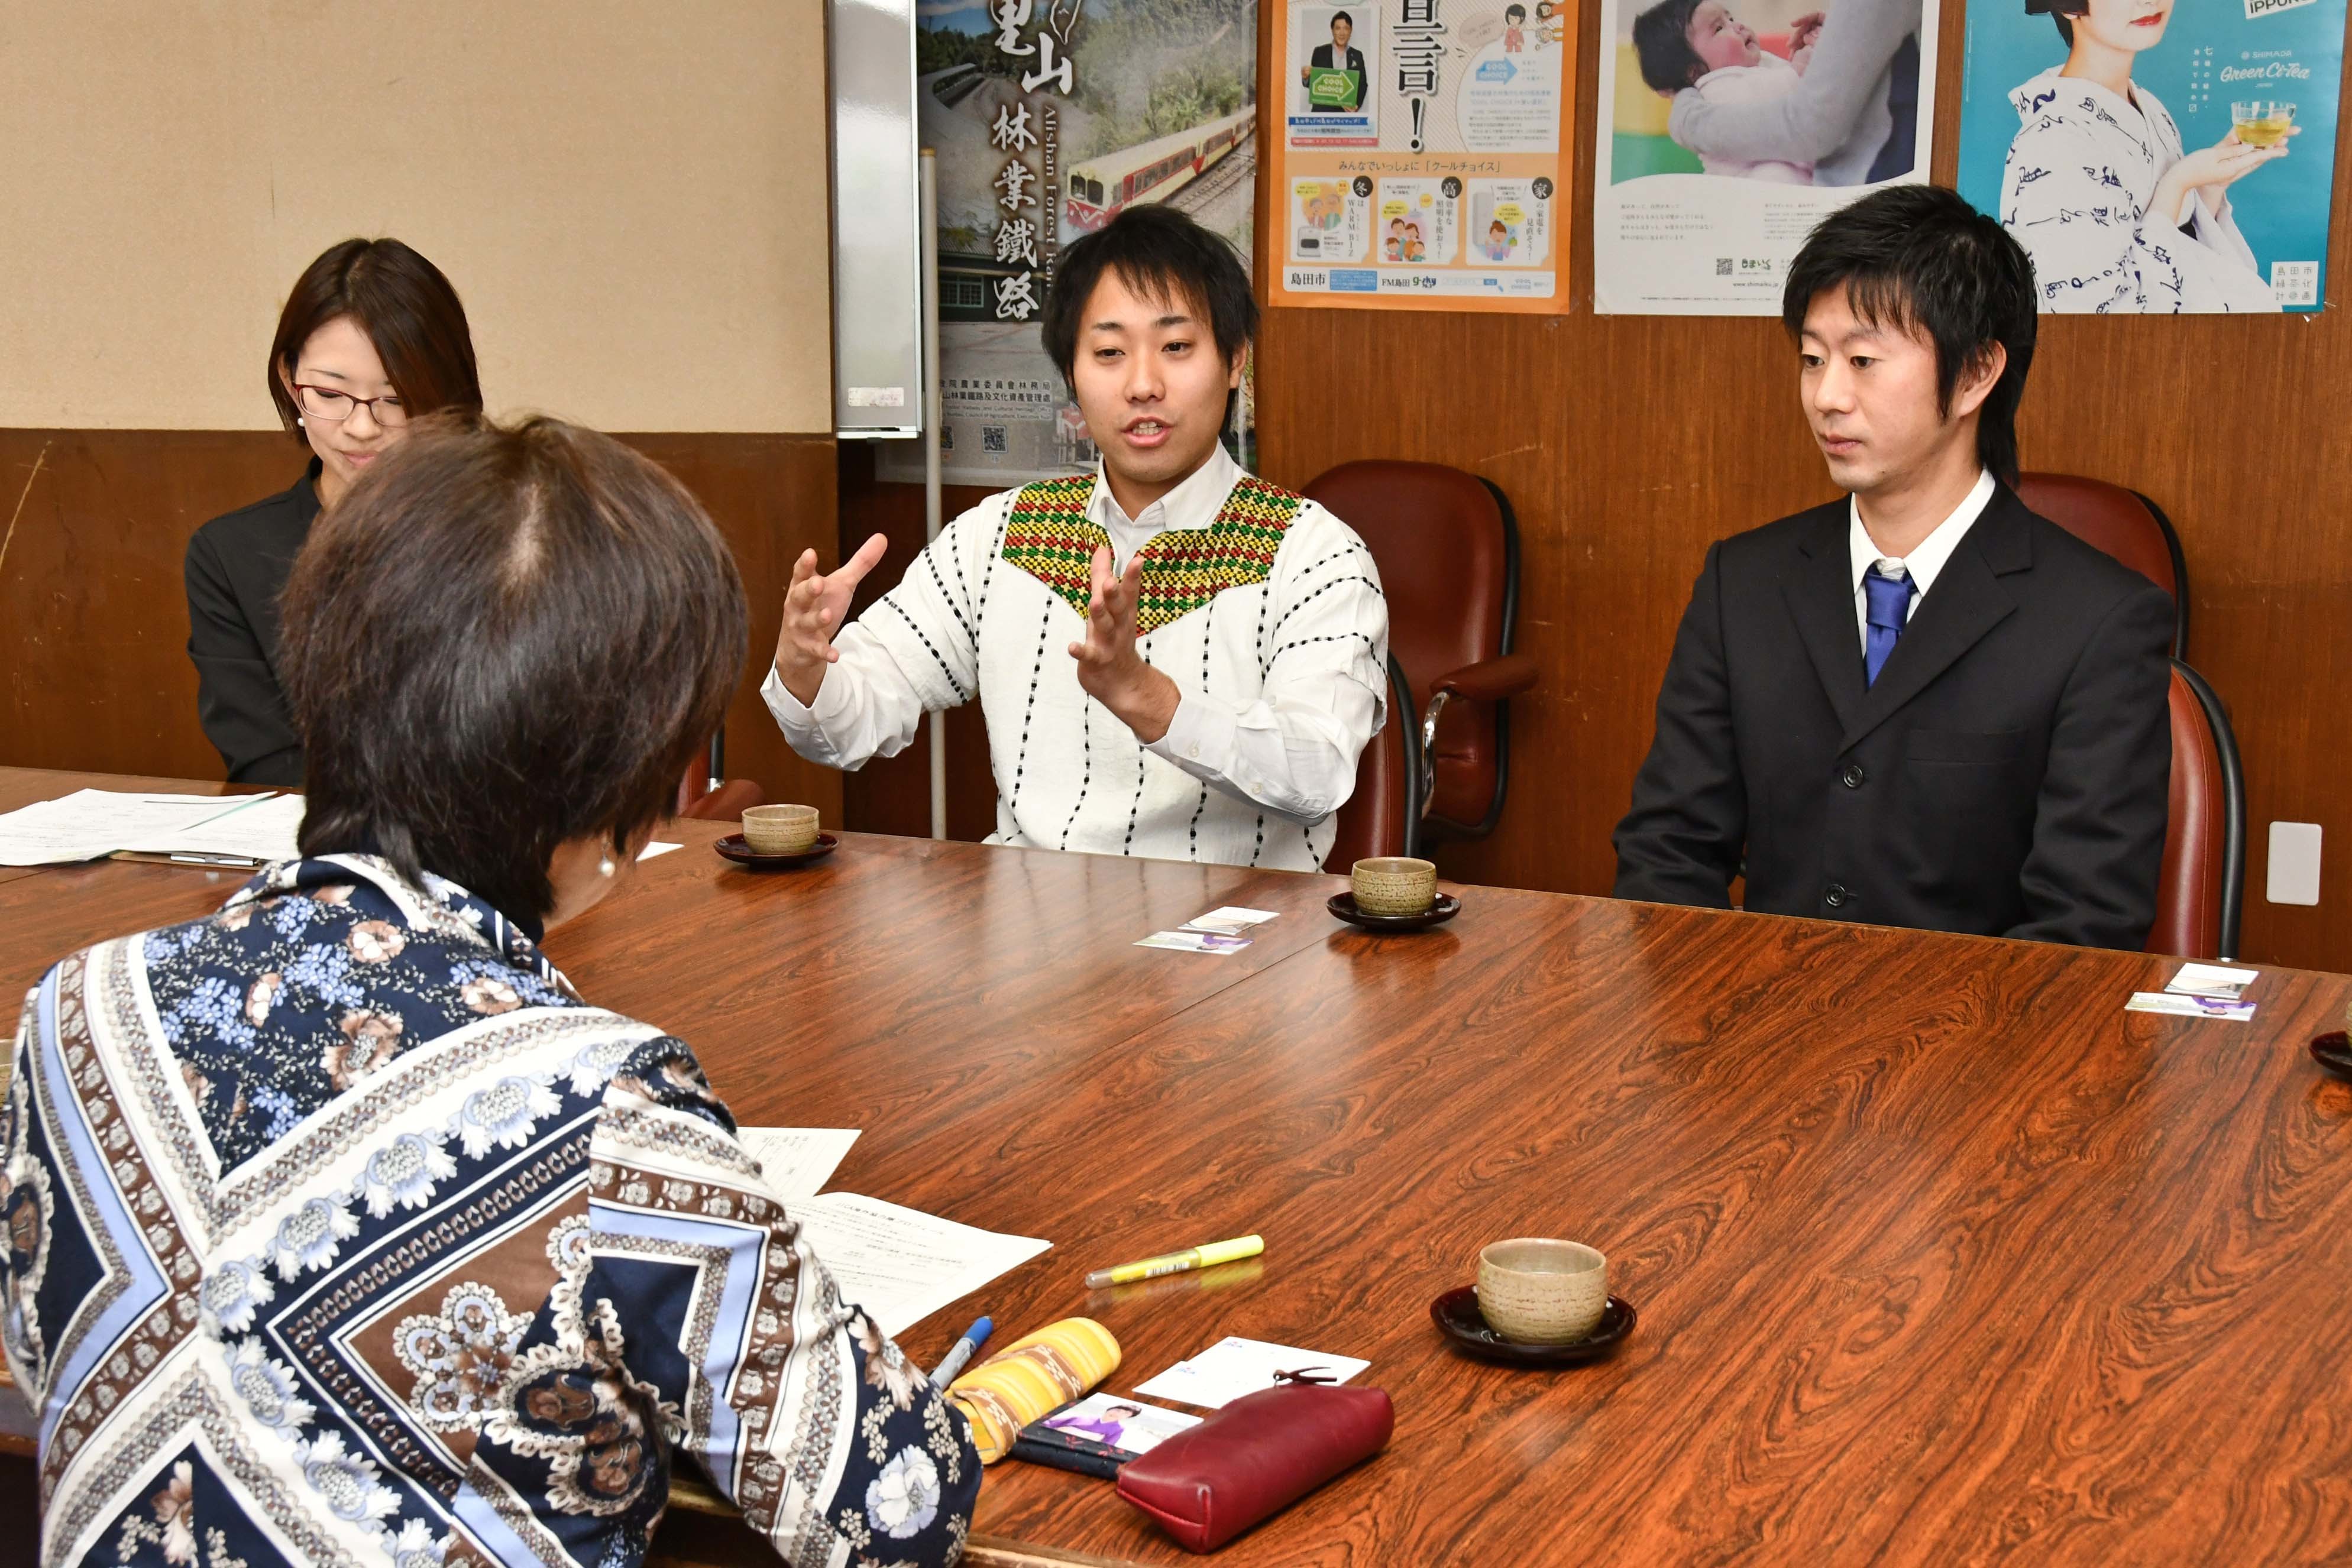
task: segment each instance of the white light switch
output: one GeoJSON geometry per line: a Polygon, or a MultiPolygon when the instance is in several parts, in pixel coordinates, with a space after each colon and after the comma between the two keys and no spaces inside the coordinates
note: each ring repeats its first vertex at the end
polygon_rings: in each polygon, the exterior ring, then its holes
{"type": "Polygon", "coordinates": [[[2274,904],[2316,905],[2319,902],[2322,827],[2315,823],[2274,821],[2270,824],[2266,898],[2274,904]]]}

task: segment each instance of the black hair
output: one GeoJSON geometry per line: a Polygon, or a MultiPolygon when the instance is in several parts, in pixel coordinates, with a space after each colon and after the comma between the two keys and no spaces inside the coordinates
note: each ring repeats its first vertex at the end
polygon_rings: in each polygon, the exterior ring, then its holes
{"type": "Polygon", "coordinates": [[[268,388],[286,432],[303,444],[300,410],[290,386],[301,350],[317,330],[339,318],[352,318],[373,346],[407,416],[416,419],[445,408],[478,412],[483,405],[476,355],[461,301],[446,277],[433,263],[396,238],[346,239],[319,255],[298,279],[284,306],[269,352],[268,388]]]}
{"type": "Polygon", "coordinates": [[[2088,0],[2025,0],[2026,15],[2045,14],[2051,16],[2062,38],[2070,49],[2074,41],[2074,32],[2071,18],[2088,15],[2088,0]]]}
{"type": "Polygon", "coordinates": [[[1228,366],[1248,349],[1257,330],[1258,313],[1249,277],[1230,244],[1183,214],[1160,203],[1129,206],[1104,227],[1077,240],[1062,252],[1041,316],[1042,344],[1067,383],[1071,382],[1087,307],[1103,275],[1112,272],[1138,294],[1203,310],[1222,360],[1228,366]]]}
{"type": "Polygon", "coordinates": [[[1514,20],[1524,22],[1527,16],[1526,7],[1522,5],[1514,3],[1507,6],[1504,16],[1507,22],[1514,20]]]}
{"type": "Polygon", "coordinates": [[[1664,0],[1636,16],[1633,27],[1633,42],[1644,82],[1655,91],[1671,93],[1688,87],[1707,71],[1705,62],[1687,40],[1688,28],[1701,0],[1664,0]]]}
{"type": "Polygon", "coordinates": [[[2037,338],[2032,264],[2016,239],[1951,189],[1903,183],[1867,195],[1823,219],[1811,232],[1791,264],[1783,296],[1782,321],[1792,339],[1801,338],[1810,305],[1823,292],[1842,288],[1853,313],[1866,322],[1916,331],[1931,340],[1937,356],[1939,410],[1948,413],[1958,378],[1998,345],[2006,352],[2005,367],[1980,407],[1978,439],[1979,460],[1998,479],[2014,485],[2020,467],[2014,423],[2037,338]]]}
{"type": "Polygon", "coordinates": [[[1344,10],[1335,12],[1329,19],[1329,26],[1334,27],[1345,22],[1352,31],[1354,24],[1349,14],[1344,10]]]}
{"type": "Polygon", "coordinates": [[[747,601],[732,556],[700,506],[673,476],[607,436],[542,417],[503,428],[478,415],[446,413],[421,423],[318,521],[294,565],[285,594],[282,676],[305,747],[307,807],[298,841],[303,855],[376,852],[414,883],[426,871],[457,883],[520,923],[545,916],[554,905],[549,866],[559,844],[596,834],[621,854],[666,812],[683,768],[715,732],[747,662],[747,601]]]}

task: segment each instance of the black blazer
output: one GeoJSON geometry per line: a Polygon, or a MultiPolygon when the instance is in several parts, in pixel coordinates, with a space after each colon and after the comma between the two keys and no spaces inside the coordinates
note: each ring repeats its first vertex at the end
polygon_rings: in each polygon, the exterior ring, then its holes
{"type": "Polygon", "coordinates": [[[2168,810],[2170,599],[2156,585],[2037,516],[2002,485],[1920,601],[1874,686],[1865,685],[1844,499],[1719,542],[1707,552],[1658,695],[1655,737],[1615,837],[1618,897],[1727,908],[1727,883],[1744,869],[1748,910],[2138,950],[2152,924],[2168,810]]]}
{"type": "Polygon", "coordinates": [[[198,673],[199,721],[223,758],[228,781],[300,789],[303,783],[303,754],[277,675],[280,627],[278,601],[295,558],[320,508],[315,486],[321,465],[314,457],[302,478],[287,491],[206,523],[191,538],[184,565],[191,629],[188,651],[198,673]]]}
{"type": "Polygon", "coordinates": [[[1363,57],[1360,49],[1351,46],[1345,50],[1345,59],[1335,59],[1333,45],[1327,43],[1314,47],[1310,54],[1309,69],[1336,68],[1359,72],[1359,88],[1357,104],[1350,110],[1344,110],[1316,106],[1318,110],[1332,112],[1352,112],[1361,109],[1370,84],[1363,57]]]}

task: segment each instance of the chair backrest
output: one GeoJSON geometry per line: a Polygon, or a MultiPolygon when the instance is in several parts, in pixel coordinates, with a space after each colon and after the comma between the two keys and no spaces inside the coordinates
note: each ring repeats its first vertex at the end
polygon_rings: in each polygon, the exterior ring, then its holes
{"type": "Polygon", "coordinates": [[[2234,958],[2237,953],[2244,872],[2244,807],[2242,776],[2233,735],[2217,696],[2194,669],[2174,660],[2168,696],[2172,755],[2168,829],[2159,883],[2157,917],[2145,950],[2197,958],[2234,958]]]}
{"type": "MultiPolygon", "coordinates": [[[[1516,520],[1501,490],[1476,476],[1440,464],[1371,460],[1342,464],[1314,479],[1303,491],[1352,528],[1366,543],[1379,568],[1390,613],[1390,641],[1419,711],[1426,706],[1436,681],[1456,669],[1511,652],[1518,571],[1516,520]]],[[[1441,719],[1428,817],[1431,825],[1476,834],[1491,831],[1500,809],[1508,756],[1507,712],[1500,704],[1451,704],[1441,719]]]]}
{"type": "Polygon", "coordinates": [[[724,779],[724,729],[714,735],[706,750],[688,760],[681,775],[673,804],[674,817],[722,821],[738,818],[745,809],[762,803],[763,795],[757,784],[748,779],[724,779]]]}
{"type": "Polygon", "coordinates": [[[2188,589],[2185,562],[2177,535],[2163,511],[2142,494],[2102,480],[2053,473],[2024,473],[2015,489],[2026,507],[2146,576],[2172,596],[2177,610],[2172,656],[2185,660],[2188,650],[2188,589]]]}
{"type": "Polygon", "coordinates": [[[1325,859],[1326,869],[1344,874],[1356,860],[1379,856],[1419,854],[1418,726],[1412,694],[1399,661],[1392,653],[1389,660],[1390,709],[1385,725],[1364,747],[1353,792],[1337,814],[1335,839],[1325,859]]]}

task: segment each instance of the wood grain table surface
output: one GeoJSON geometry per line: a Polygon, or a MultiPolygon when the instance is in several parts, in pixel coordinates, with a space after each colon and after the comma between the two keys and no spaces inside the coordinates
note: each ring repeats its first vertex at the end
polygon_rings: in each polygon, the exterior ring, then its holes
{"type": "MultiPolygon", "coordinates": [[[[2343,1021],[2352,979],[2265,968],[2246,1025],[2124,1013],[2129,992],[2161,988],[2173,959],[1477,888],[1450,925],[1380,938],[1336,924],[1320,906],[1338,879],[846,835],[835,856],[796,873],[748,873],[709,852],[722,824],[664,828],[686,843],[548,945],[590,1000],[667,1026],[692,1043],[742,1123],[866,1129],[832,1184],[1055,1245],[903,1337],[926,1364],[982,1310],[1011,1335],[1082,1312],[1121,1340],[1120,1393],[1229,1333],[1369,1358],[1399,1417],[1389,1449],[1220,1552],[1234,1563],[2341,1561],[2352,1554],[2352,1086],[2322,1077],[2305,1045],[2343,1021]],[[1613,1361],[1533,1374],[1461,1359],[1430,1326],[1430,1300],[1471,1277],[1480,1244],[1517,1234],[1572,1235],[1601,1248],[1641,1325],[1613,1361]],[[1264,1259],[1105,1292],[1084,1288],[1087,1269],[1249,1230],[1266,1236],[1264,1259]],[[1135,938],[1223,902],[1280,911],[1256,945],[1229,958],[1134,948],[1135,938]]],[[[0,979],[19,987],[79,944],[203,912],[237,884],[234,873],[109,862],[0,883],[0,979]]],[[[1186,1560],[1101,1481],[1010,1462],[991,1469],[976,1521],[976,1563],[1186,1560]]],[[[758,1561],[709,1521],[681,1510],[660,1545],[673,1562],[758,1561]]]]}

